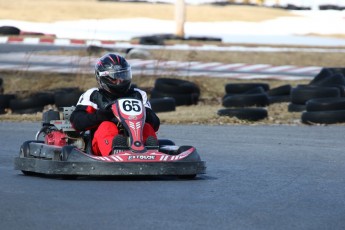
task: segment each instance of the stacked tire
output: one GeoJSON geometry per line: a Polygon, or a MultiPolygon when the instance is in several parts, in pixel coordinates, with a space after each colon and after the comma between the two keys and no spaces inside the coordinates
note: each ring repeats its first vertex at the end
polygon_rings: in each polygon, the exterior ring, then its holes
{"type": "Polygon", "coordinates": [[[291,112],[302,112],[306,110],[306,104],[308,100],[319,98],[324,98],[345,97],[345,81],[344,72],[345,74],[344,68],[323,68],[314,78],[309,84],[305,85],[299,85],[291,90],[291,102],[288,109],[291,112]]]}
{"type": "Polygon", "coordinates": [[[65,107],[75,106],[83,92],[78,88],[72,87],[70,88],[62,88],[54,90],[54,103],[56,107],[60,109],[60,108],[65,107]]]}
{"type": "Polygon", "coordinates": [[[4,93],[3,80],[4,79],[0,78],[0,95],[4,93]]]}
{"type": "Polygon", "coordinates": [[[0,114],[5,114],[8,109],[9,109],[9,105],[11,100],[16,98],[16,95],[12,94],[0,94],[0,114]]]}
{"type": "Polygon", "coordinates": [[[0,113],[3,114],[10,109],[13,114],[31,114],[44,111],[45,106],[49,105],[56,106],[59,110],[63,107],[75,106],[77,103],[79,98],[82,93],[78,88],[61,88],[58,89],[30,94],[23,92],[15,94],[0,94],[0,113]]]}
{"type": "Polygon", "coordinates": [[[151,97],[150,96],[150,101],[153,106],[153,110],[156,112],[170,111],[174,111],[176,106],[191,105],[195,105],[198,103],[200,96],[200,89],[197,84],[186,80],[171,78],[158,78],[155,82],[154,86],[150,93],[151,97]],[[162,107],[166,104],[165,108],[162,107]]]}
{"type": "Polygon", "coordinates": [[[256,121],[261,120],[267,118],[268,114],[267,109],[263,107],[269,106],[269,98],[267,92],[270,88],[268,84],[264,83],[229,83],[225,85],[225,95],[222,99],[222,106],[226,108],[218,110],[217,114],[220,116],[224,116],[235,117],[239,119],[252,121],[256,121]]]}
{"type": "Polygon", "coordinates": [[[337,87],[324,86],[308,85],[299,85],[299,86],[292,88],[291,95],[291,102],[288,107],[288,111],[293,112],[301,112],[305,111],[307,101],[312,99],[319,98],[331,98],[340,97],[341,95],[340,89],[337,87]]]}
{"type": "Polygon", "coordinates": [[[10,108],[13,114],[31,114],[33,113],[42,112],[45,106],[50,104],[54,104],[53,98],[53,94],[49,92],[44,92],[40,93],[36,93],[26,97],[18,97],[9,101],[9,108],[10,108]]]}
{"type": "Polygon", "coordinates": [[[306,104],[306,111],[302,113],[301,119],[302,123],[309,124],[326,124],[345,123],[345,97],[336,97],[334,98],[323,98],[313,99],[309,100],[306,104]]]}
{"type": "Polygon", "coordinates": [[[279,103],[290,102],[291,100],[291,91],[292,87],[290,84],[286,84],[284,85],[278,86],[267,91],[267,94],[269,98],[269,104],[279,103]]]}

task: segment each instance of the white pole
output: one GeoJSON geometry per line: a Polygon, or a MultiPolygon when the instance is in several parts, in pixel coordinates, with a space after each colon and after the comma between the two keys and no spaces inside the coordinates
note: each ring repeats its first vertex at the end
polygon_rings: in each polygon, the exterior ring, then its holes
{"type": "Polygon", "coordinates": [[[319,8],[320,2],[316,0],[313,1],[312,10],[319,10],[319,8]]]}
{"type": "Polygon", "coordinates": [[[175,14],[176,30],[176,34],[177,36],[184,37],[184,27],[186,11],[185,8],[185,4],[184,0],[176,0],[175,7],[175,14]]]}

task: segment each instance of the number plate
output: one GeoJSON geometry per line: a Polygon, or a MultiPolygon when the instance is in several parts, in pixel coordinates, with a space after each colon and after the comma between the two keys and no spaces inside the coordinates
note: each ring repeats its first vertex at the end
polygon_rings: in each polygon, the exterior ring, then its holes
{"type": "Polygon", "coordinates": [[[120,110],[121,113],[126,115],[129,116],[137,116],[141,114],[142,114],[143,106],[142,102],[139,100],[135,99],[131,99],[125,98],[127,99],[119,99],[118,102],[120,110]]]}

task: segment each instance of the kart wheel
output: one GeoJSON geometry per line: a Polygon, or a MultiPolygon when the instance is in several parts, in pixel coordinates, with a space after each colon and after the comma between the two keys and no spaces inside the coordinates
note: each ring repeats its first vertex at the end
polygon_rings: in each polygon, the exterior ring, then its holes
{"type": "Polygon", "coordinates": [[[196,176],[196,174],[193,174],[189,175],[182,175],[178,176],[178,178],[183,179],[194,179],[196,176]]]}
{"type": "Polygon", "coordinates": [[[42,141],[30,140],[29,141],[25,141],[20,148],[19,156],[22,158],[26,157],[30,157],[30,143],[42,143],[42,141]]]}
{"type": "Polygon", "coordinates": [[[60,160],[63,161],[67,161],[70,154],[74,147],[72,146],[64,146],[61,151],[60,156],[60,160]]]}
{"type": "Polygon", "coordinates": [[[63,151],[60,153],[60,159],[58,160],[65,161],[68,159],[68,153],[67,153],[63,151]]]}
{"type": "Polygon", "coordinates": [[[158,138],[159,146],[174,145],[176,144],[171,140],[167,139],[159,139],[158,138]]]}
{"type": "Polygon", "coordinates": [[[34,176],[38,174],[34,172],[21,170],[24,175],[27,176],[34,176]]]}
{"type": "Polygon", "coordinates": [[[61,178],[64,180],[76,180],[78,177],[79,176],[73,175],[63,175],[61,178]]]}

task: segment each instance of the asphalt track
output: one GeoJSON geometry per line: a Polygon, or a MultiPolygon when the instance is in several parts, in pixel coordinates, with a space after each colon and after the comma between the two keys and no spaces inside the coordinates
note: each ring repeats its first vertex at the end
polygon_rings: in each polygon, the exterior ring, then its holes
{"type": "Polygon", "coordinates": [[[211,126],[186,125],[182,126],[162,125],[158,135],[162,138],[172,139],[179,145],[194,145],[207,163],[207,174],[200,176],[195,180],[178,180],[174,178],[107,178],[72,180],[23,176],[21,172],[13,170],[13,158],[17,155],[22,142],[33,138],[40,125],[39,123],[20,123],[0,122],[0,229],[43,230],[68,229],[166,229],[199,229],[266,229],[327,229],[338,230],[345,228],[345,181],[344,126],[235,126],[231,125],[211,126]]]}

